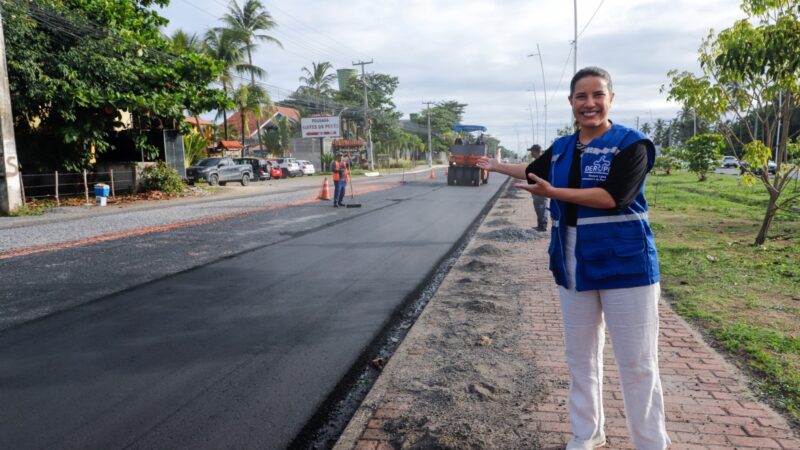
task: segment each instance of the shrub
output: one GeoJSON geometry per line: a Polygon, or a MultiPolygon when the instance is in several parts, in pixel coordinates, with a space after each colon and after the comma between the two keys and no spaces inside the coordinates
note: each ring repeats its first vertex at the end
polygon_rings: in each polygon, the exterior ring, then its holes
{"type": "Polygon", "coordinates": [[[144,185],[146,190],[156,190],[168,193],[181,193],[185,189],[185,185],[175,169],[168,166],[164,161],[159,161],[155,164],[144,169],[144,185]]]}
{"type": "Polygon", "coordinates": [[[206,149],[209,145],[209,141],[199,133],[193,133],[183,136],[185,152],[185,163],[186,167],[192,166],[198,161],[207,157],[206,149]]]}

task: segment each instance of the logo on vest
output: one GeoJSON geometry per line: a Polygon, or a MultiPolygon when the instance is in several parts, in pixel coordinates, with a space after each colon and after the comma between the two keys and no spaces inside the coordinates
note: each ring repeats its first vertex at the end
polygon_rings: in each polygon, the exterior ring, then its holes
{"type": "Polygon", "coordinates": [[[598,159],[594,160],[591,164],[587,164],[584,168],[584,179],[599,180],[605,180],[607,177],[610,170],[611,162],[607,157],[607,155],[603,155],[598,159]]]}

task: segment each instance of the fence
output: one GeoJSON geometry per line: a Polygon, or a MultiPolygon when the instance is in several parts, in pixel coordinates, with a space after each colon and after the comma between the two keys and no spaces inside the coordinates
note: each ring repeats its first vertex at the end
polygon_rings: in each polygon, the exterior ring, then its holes
{"type": "Polygon", "coordinates": [[[63,198],[84,196],[88,204],[94,191],[94,185],[98,183],[104,183],[110,186],[111,197],[115,198],[118,194],[134,193],[138,191],[141,180],[141,163],[135,164],[118,165],[114,167],[103,167],[108,170],[90,172],[85,170],[81,173],[60,172],[29,174],[21,174],[23,185],[23,195],[25,199],[54,199],[59,206],[63,198]]]}

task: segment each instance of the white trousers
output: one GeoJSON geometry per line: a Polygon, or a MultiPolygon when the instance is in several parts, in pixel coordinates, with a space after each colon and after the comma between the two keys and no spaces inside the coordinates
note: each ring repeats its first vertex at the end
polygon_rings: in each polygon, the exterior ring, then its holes
{"type": "Polygon", "coordinates": [[[663,450],[671,443],[666,432],[662,389],[658,366],[658,303],[660,295],[660,284],[630,288],[597,290],[579,292],[575,290],[575,227],[568,227],[565,245],[565,252],[570,290],[560,286],[560,298],[564,328],[567,360],[571,376],[568,405],[573,434],[580,439],[589,440],[602,435],[605,421],[602,402],[603,384],[603,350],[605,339],[604,327],[607,323],[620,376],[628,429],[637,450],[663,450]]]}

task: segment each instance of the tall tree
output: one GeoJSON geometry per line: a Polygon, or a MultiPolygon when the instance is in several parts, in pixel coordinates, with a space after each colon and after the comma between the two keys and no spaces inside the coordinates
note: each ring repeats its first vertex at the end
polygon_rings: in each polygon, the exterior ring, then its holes
{"type": "MultiPolygon", "coordinates": [[[[391,128],[399,127],[399,120],[403,113],[397,112],[392,97],[399,83],[398,78],[387,74],[373,73],[366,75],[367,96],[369,104],[368,118],[371,124],[371,132],[376,142],[381,143],[391,138],[392,134],[391,128]]],[[[348,122],[352,124],[361,124],[361,130],[365,130],[363,117],[364,85],[364,80],[357,78],[350,82],[347,89],[337,92],[335,99],[342,104],[351,105],[351,109],[348,113],[348,122]]]]}
{"type": "Polygon", "coordinates": [[[112,149],[110,141],[118,136],[123,112],[131,113],[136,130],[126,132],[138,151],[150,157],[158,157],[138,129],[154,126],[181,127],[185,111],[207,111],[215,108],[223,92],[208,87],[221,70],[215,60],[189,50],[176,56],[171,51],[171,44],[160,32],[167,21],[150,8],[165,5],[164,0],[119,0],[114,2],[80,1],[2,2],[11,97],[15,129],[21,161],[30,168],[75,170],[87,167],[95,155],[112,149]]]}
{"type": "Polygon", "coordinates": [[[170,43],[174,54],[181,54],[187,52],[193,52],[198,53],[202,51],[203,47],[203,43],[196,34],[192,33],[191,34],[181,29],[177,29],[170,37],[170,43]]]}
{"type": "Polygon", "coordinates": [[[419,134],[423,141],[427,143],[427,134],[428,114],[430,111],[431,121],[432,144],[434,152],[441,152],[448,151],[450,146],[454,140],[454,132],[452,126],[461,122],[467,105],[452,100],[438,102],[431,107],[429,112],[427,108],[417,113],[410,114],[410,120],[418,125],[419,134]]]}
{"type": "MultiPolygon", "coordinates": [[[[241,143],[245,147],[245,140],[254,130],[249,129],[248,115],[251,114],[256,118],[256,128],[259,124],[257,119],[261,116],[265,104],[268,108],[271,103],[267,93],[259,86],[253,86],[242,84],[233,92],[233,100],[240,115],[241,123],[241,143]]],[[[263,149],[262,134],[259,129],[257,135],[260,149],[263,149]]]]}
{"type": "Polygon", "coordinates": [[[317,107],[317,113],[322,113],[329,98],[332,91],[331,84],[336,78],[336,73],[328,73],[333,67],[330,62],[312,63],[312,68],[310,71],[306,66],[301,69],[304,75],[299,78],[300,82],[305,83],[304,90],[306,94],[310,94],[316,99],[314,103],[317,107]]]}
{"type": "Polygon", "coordinates": [[[243,58],[243,47],[241,43],[241,38],[236,31],[225,28],[215,28],[207,31],[204,40],[203,45],[205,53],[220,62],[221,70],[219,74],[218,79],[222,86],[226,101],[221,103],[217,109],[223,116],[224,139],[229,140],[228,122],[227,121],[228,99],[233,88],[233,81],[232,70],[240,71],[245,64],[243,58]]]}
{"type": "Polygon", "coordinates": [[[253,65],[252,54],[256,47],[258,41],[271,42],[282,48],[280,41],[264,32],[271,30],[276,24],[271,16],[259,0],[245,0],[241,7],[234,0],[230,0],[229,11],[222,20],[241,37],[248,59],[248,66],[242,66],[241,71],[251,74],[251,86],[255,86],[255,76],[261,78],[267,73],[258,66],[253,65]]]}
{"type": "Polygon", "coordinates": [[[712,31],[699,50],[699,56],[702,72],[699,76],[689,72],[670,71],[669,99],[678,101],[696,113],[698,118],[718,123],[718,128],[732,148],[745,148],[745,153],[739,157],[751,163],[748,179],[755,181],[754,174],[763,185],[769,197],[764,219],[755,241],[756,246],[763,244],[776,213],[782,209],[788,209],[800,196],[797,192],[782,199],[782,195],[799,169],[797,165],[787,164],[787,146],[789,125],[800,95],[800,3],[796,0],[742,0],[741,7],[747,17],[715,35],[712,31]],[[774,176],[770,176],[767,165],[772,152],[778,167],[774,176]],[[746,127],[745,133],[736,132],[732,127],[731,116],[746,127]],[[756,139],[754,127],[767,132],[756,139]],[[757,126],[750,126],[753,119],[757,126]]]}

